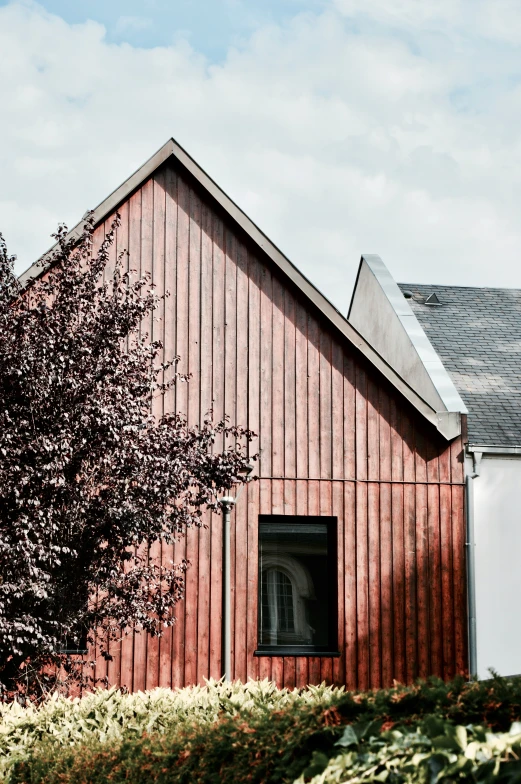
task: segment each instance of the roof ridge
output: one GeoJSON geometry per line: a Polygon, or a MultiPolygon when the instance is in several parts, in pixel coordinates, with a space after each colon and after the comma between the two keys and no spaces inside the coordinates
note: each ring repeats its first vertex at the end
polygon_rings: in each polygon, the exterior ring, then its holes
{"type": "Polygon", "coordinates": [[[398,287],[419,287],[417,288],[426,287],[433,288],[456,289],[465,289],[477,291],[506,291],[521,292],[521,288],[507,287],[474,286],[467,286],[447,284],[437,284],[415,283],[404,283],[400,282],[397,283],[398,287]]]}

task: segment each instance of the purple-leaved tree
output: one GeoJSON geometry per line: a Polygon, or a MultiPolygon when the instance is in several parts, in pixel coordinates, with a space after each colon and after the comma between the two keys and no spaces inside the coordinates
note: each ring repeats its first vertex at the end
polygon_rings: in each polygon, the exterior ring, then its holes
{"type": "Polygon", "coordinates": [[[255,435],[224,420],[212,424],[210,417],[200,426],[190,426],[180,414],[153,415],[152,400],[176,383],[188,382],[176,373],[177,358],[163,359],[163,346],[140,331],[142,322],[156,310],[160,300],[147,280],[124,271],[127,265],[120,256],[114,273],[107,274],[110,248],[114,241],[117,219],[98,252],[93,252],[93,219],[88,218],[81,239],[68,240],[66,227],[59,227],[49,270],[22,292],[14,272],[14,262],[0,236],[0,697],[28,691],[33,696],[53,686],[54,665],[64,664],[63,648],[78,645],[86,631],[103,630],[102,636],[119,635],[132,626],[154,635],[174,621],[176,603],[183,594],[185,563],[161,566],[146,559],[147,546],[158,540],[169,543],[184,535],[188,527],[201,524],[204,509],[218,510],[217,498],[228,486],[245,481],[246,445],[255,435]]]}

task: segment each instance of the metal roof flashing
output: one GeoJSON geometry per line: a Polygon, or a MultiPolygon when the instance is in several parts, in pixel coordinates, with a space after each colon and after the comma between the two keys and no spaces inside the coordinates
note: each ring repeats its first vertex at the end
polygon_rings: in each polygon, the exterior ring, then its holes
{"type": "Polygon", "coordinates": [[[438,429],[452,432],[459,427],[461,432],[460,415],[468,413],[466,407],[443,364],[405,297],[380,257],[373,254],[363,254],[348,315],[348,319],[406,382],[410,384],[436,410],[439,422],[438,429]]]}

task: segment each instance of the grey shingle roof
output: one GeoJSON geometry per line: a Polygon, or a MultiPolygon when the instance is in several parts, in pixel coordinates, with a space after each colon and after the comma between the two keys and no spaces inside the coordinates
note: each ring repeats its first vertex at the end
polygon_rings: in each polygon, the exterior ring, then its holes
{"type": "Polygon", "coordinates": [[[402,292],[412,292],[412,297],[407,300],[421,325],[445,366],[468,409],[469,444],[494,446],[521,446],[521,290],[410,284],[398,284],[402,292]],[[435,292],[442,305],[425,305],[425,299],[435,292]]]}

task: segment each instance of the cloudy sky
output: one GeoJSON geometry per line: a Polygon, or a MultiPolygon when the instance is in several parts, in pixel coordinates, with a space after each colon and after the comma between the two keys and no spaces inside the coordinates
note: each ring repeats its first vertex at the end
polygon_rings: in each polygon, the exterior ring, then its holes
{"type": "Polygon", "coordinates": [[[360,254],[380,253],[397,281],[521,287],[521,0],[215,0],[51,0],[0,2],[0,228],[23,271],[50,245],[49,236],[60,220],[73,225],[173,136],[328,297],[344,312],[347,308],[360,254]]]}

